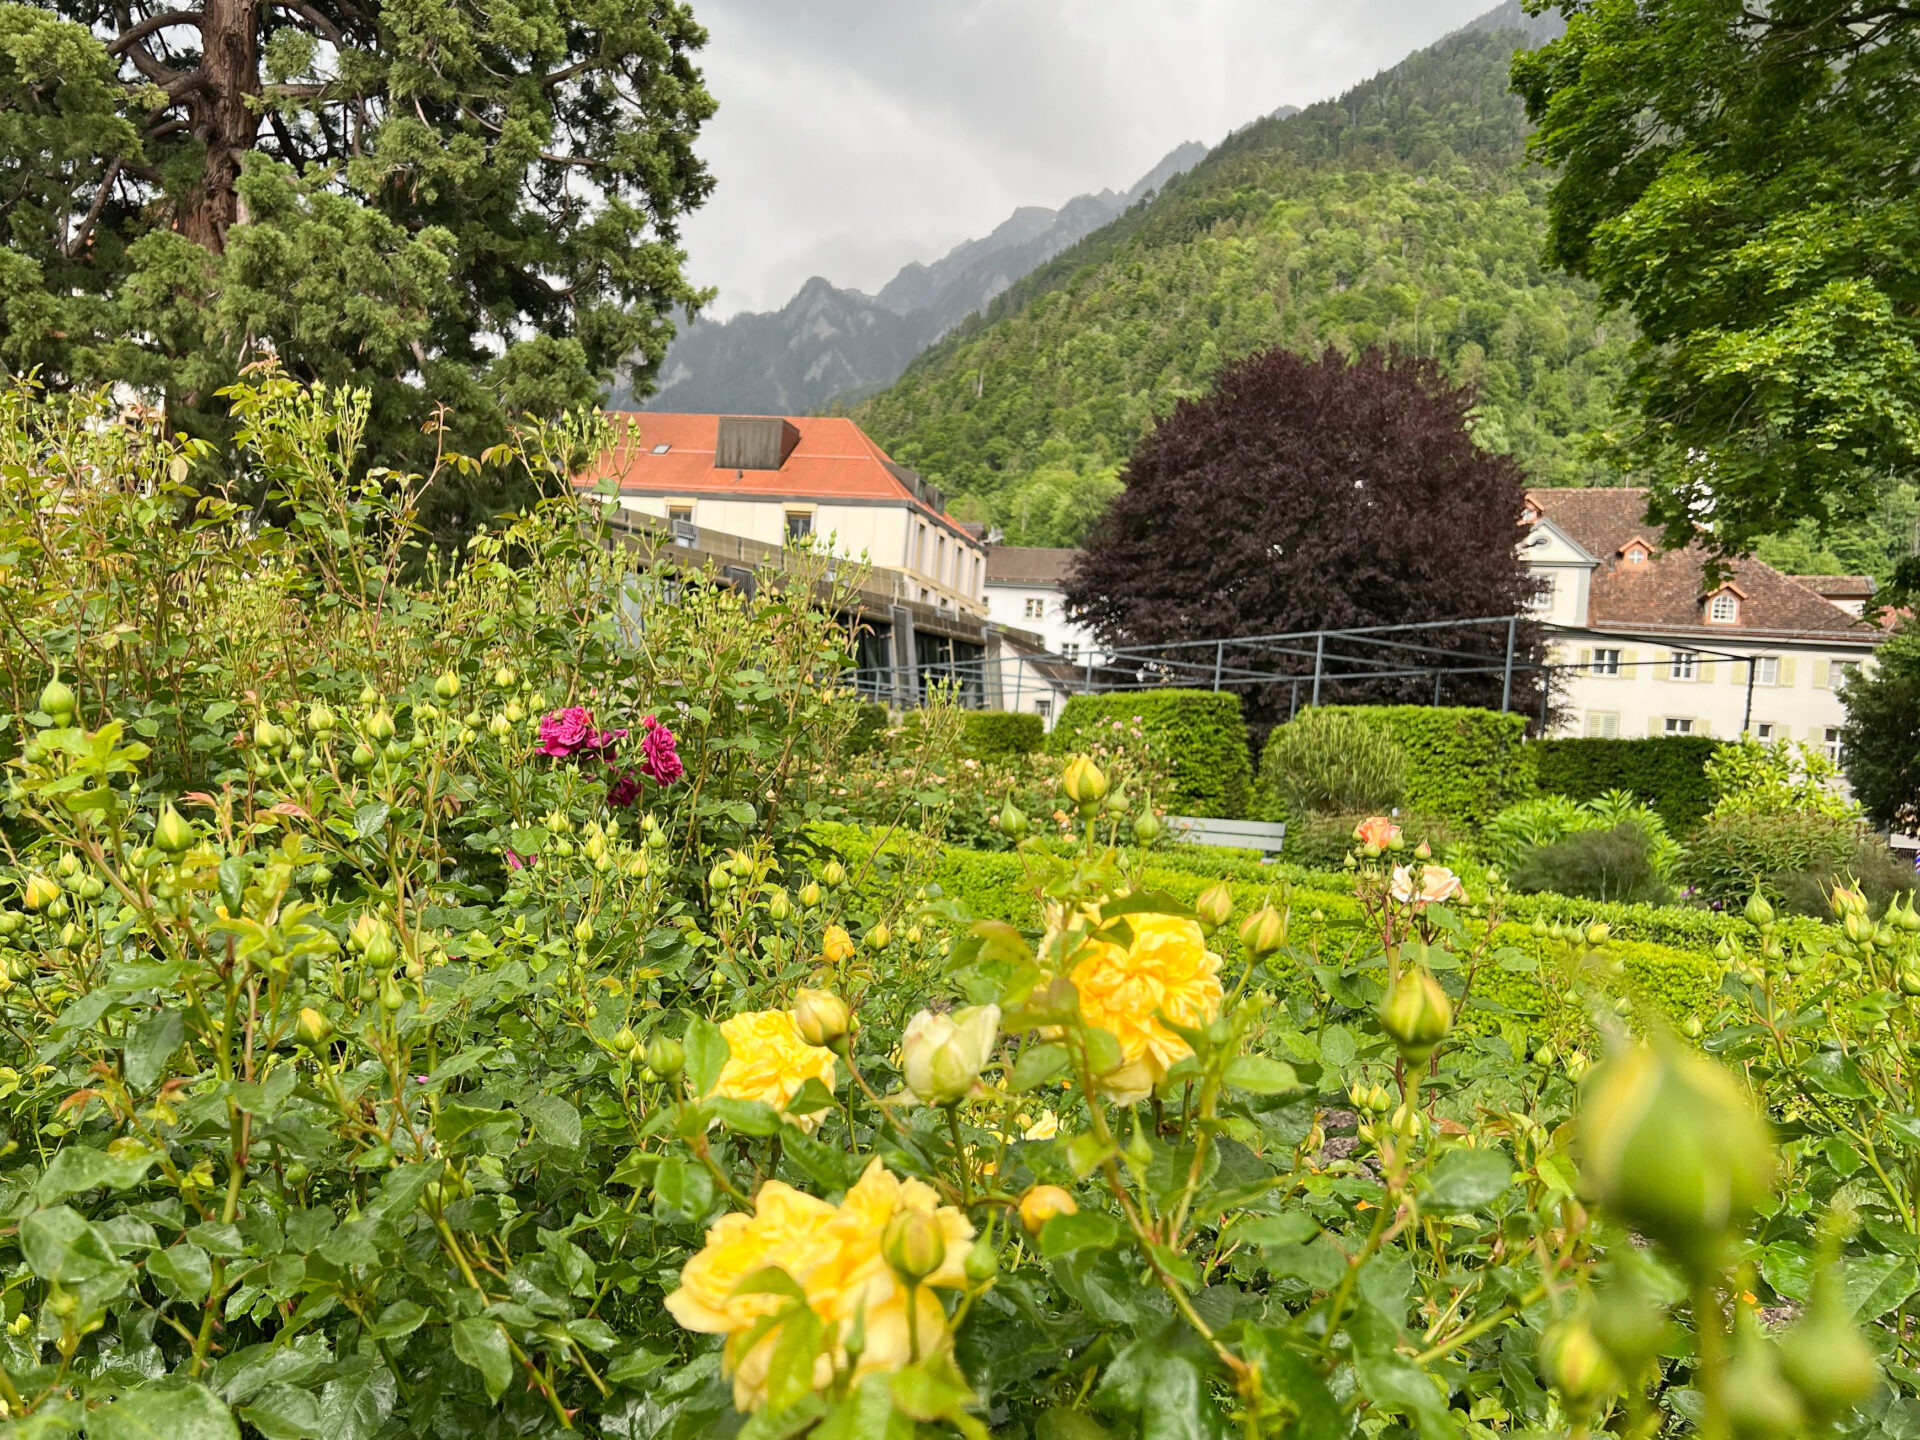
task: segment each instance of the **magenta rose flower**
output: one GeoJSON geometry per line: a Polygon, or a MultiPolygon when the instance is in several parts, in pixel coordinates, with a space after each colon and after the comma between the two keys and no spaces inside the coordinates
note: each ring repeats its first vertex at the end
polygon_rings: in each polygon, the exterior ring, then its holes
{"type": "Polygon", "coordinates": [[[591,714],[585,708],[576,706],[555,711],[542,718],[539,728],[541,753],[557,759],[566,759],[587,748],[594,733],[591,714]]]}
{"type": "Polygon", "coordinates": [[[629,809],[638,799],[641,792],[641,785],[638,775],[630,770],[617,773],[609,787],[606,796],[606,803],[611,809],[629,809]]]}
{"type": "Polygon", "coordinates": [[[642,752],[641,771],[661,786],[671,784],[684,774],[684,766],[676,752],[673,732],[651,715],[644,717],[645,734],[641,746],[642,752]]]}

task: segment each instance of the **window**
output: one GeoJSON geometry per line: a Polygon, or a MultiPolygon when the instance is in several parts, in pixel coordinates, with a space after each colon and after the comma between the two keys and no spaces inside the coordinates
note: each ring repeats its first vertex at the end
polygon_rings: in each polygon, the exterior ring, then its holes
{"type": "Polygon", "coordinates": [[[1539,587],[1532,602],[1532,609],[1544,613],[1551,610],[1554,602],[1557,577],[1551,573],[1538,577],[1539,587]]]}
{"type": "Polygon", "coordinates": [[[1619,738],[1619,714],[1615,712],[1588,711],[1586,715],[1586,735],[1591,738],[1619,738]]]}
{"type": "Polygon", "coordinates": [[[692,524],[693,516],[693,510],[692,506],[669,505],[668,510],[668,520],[692,524]]]}
{"type": "Polygon", "coordinates": [[[785,531],[789,541],[803,540],[813,533],[813,516],[812,512],[790,511],[785,514],[785,531]]]}
{"type": "Polygon", "coordinates": [[[667,443],[663,443],[652,446],[651,453],[657,455],[669,453],[671,446],[667,443]]]}
{"type": "Polygon", "coordinates": [[[1663,721],[1663,729],[1662,733],[1666,736],[1682,736],[1691,734],[1693,730],[1693,719],[1683,717],[1666,717],[1663,721]]]}
{"type": "Polygon", "coordinates": [[[1078,642],[1063,642],[1061,652],[1064,658],[1070,662],[1078,660],[1080,648],[1078,642]]]}
{"type": "Polygon", "coordinates": [[[1590,668],[1590,673],[1597,676],[1616,677],[1621,673],[1622,651],[1617,648],[1603,648],[1593,650],[1590,668]]]}
{"type": "Polygon", "coordinates": [[[1049,719],[1051,712],[1051,699],[1041,698],[1034,701],[1034,713],[1045,722],[1049,719]]]}
{"type": "Polygon", "coordinates": [[[1841,726],[1825,726],[1821,730],[1820,748],[1829,760],[1837,764],[1840,759],[1841,726]]]}
{"type": "Polygon", "coordinates": [[[1779,684],[1779,657],[1757,657],[1753,663],[1755,668],[1753,679],[1757,685],[1772,686],[1779,684]]]}
{"type": "Polygon", "coordinates": [[[1764,743],[1771,743],[1776,737],[1776,725],[1772,722],[1756,722],[1753,727],[1754,738],[1764,743]]]}
{"type": "Polygon", "coordinates": [[[1678,681],[1693,681],[1696,677],[1698,656],[1692,652],[1676,651],[1670,656],[1668,679],[1678,681]]]}
{"type": "Polygon", "coordinates": [[[1044,600],[1040,598],[1027,598],[1024,603],[1024,618],[1033,619],[1039,619],[1044,618],[1044,600]]]}
{"type": "Polygon", "coordinates": [[[1832,661],[1830,669],[1830,683],[1834,689],[1840,688],[1843,684],[1856,678],[1860,669],[1860,661],[1832,661]]]}
{"type": "Polygon", "coordinates": [[[1623,553],[1625,563],[1631,566],[1645,565],[1649,557],[1649,552],[1645,547],[1635,543],[1627,547],[1623,553]]]}
{"type": "Polygon", "coordinates": [[[1739,601],[1737,596],[1731,592],[1723,590],[1710,598],[1708,609],[1708,620],[1714,623],[1734,623],[1738,618],[1739,601]]]}

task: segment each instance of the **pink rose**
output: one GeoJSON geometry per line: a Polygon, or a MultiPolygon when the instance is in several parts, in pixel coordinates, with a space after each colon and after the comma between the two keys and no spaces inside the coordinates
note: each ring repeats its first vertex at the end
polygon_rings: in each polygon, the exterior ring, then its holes
{"type": "Polygon", "coordinates": [[[1375,816],[1364,820],[1355,830],[1355,840],[1363,846],[1372,845],[1382,852],[1390,850],[1401,837],[1401,828],[1386,816],[1375,816]]]}
{"type": "Polygon", "coordinates": [[[1419,893],[1414,893],[1412,875],[1408,866],[1394,867],[1391,889],[1392,898],[1402,903],[1412,903],[1416,910],[1430,904],[1465,898],[1464,887],[1455,873],[1445,866],[1427,864],[1421,867],[1419,893]]]}
{"type": "Polygon", "coordinates": [[[673,732],[651,715],[644,717],[645,733],[642,743],[641,771],[661,786],[671,784],[684,774],[684,765],[677,755],[673,732]]]}
{"type": "Polygon", "coordinates": [[[542,718],[539,727],[541,753],[557,759],[567,759],[588,746],[593,733],[592,717],[586,709],[575,706],[553,712],[542,718]]]}

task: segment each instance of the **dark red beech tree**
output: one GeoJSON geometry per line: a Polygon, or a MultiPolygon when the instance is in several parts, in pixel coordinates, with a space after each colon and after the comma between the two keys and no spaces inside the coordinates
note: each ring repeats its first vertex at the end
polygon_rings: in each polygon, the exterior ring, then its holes
{"type": "MultiPolygon", "coordinates": [[[[1106,643],[1136,645],[1507,615],[1524,612],[1537,589],[1518,555],[1525,477],[1513,459],[1478,448],[1470,435],[1473,394],[1446,381],[1432,361],[1369,350],[1350,360],[1330,348],[1317,359],[1275,348],[1227,367],[1206,398],[1182,402],[1140,442],[1123,473],[1125,488],[1098,523],[1066,587],[1067,602],[1106,643]]],[[[1322,703],[1431,701],[1436,682],[1425,676],[1324,682],[1322,703]]],[[[1286,718],[1301,688],[1283,683],[1240,687],[1250,724],[1260,728],[1286,718]]],[[[1496,671],[1440,677],[1444,704],[1499,706],[1503,676],[1496,671]]],[[[1393,637],[1504,658],[1505,629],[1482,628],[1393,637]]],[[[1468,664],[1349,644],[1330,644],[1328,674],[1381,668],[1345,661],[1406,659],[1406,666],[1468,664]]],[[[1228,646],[1227,664],[1311,676],[1312,658],[1228,646]]],[[[1514,683],[1513,708],[1539,713],[1538,673],[1523,670],[1514,683]]],[[[1518,649],[1522,666],[1537,663],[1543,644],[1537,626],[1521,624],[1518,649]]],[[[1180,683],[1211,683],[1190,673],[1180,683]]]]}

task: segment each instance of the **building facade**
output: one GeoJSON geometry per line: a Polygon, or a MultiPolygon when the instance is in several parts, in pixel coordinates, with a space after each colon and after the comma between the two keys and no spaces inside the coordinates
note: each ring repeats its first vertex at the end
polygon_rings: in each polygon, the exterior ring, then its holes
{"type": "Polygon", "coordinates": [[[694,531],[711,531],[771,546],[805,542],[890,573],[893,592],[902,601],[973,616],[985,614],[986,549],[981,540],[945,512],[942,492],[891,458],[846,417],[760,417],[623,412],[614,416],[617,443],[576,482],[586,489],[612,477],[622,507],[694,531]]]}
{"type": "Polygon", "coordinates": [[[1845,713],[1838,689],[1851,668],[1868,665],[1884,632],[1860,616],[1873,590],[1868,577],[1789,577],[1752,558],[1733,560],[1722,580],[1708,582],[1705,554],[1697,549],[1663,553],[1644,521],[1646,491],[1621,488],[1529,491],[1521,552],[1542,587],[1535,612],[1550,625],[1549,661],[1559,667],[1555,690],[1563,711],[1557,733],[1601,737],[1700,735],[1805,741],[1836,757],[1845,713]]]}
{"type": "Polygon", "coordinates": [[[1037,713],[1050,723],[1084,677],[1077,667],[1099,663],[1103,657],[1091,632],[1068,616],[1063,591],[1067,573],[1080,552],[1074,549],[993,545],[987,551],[985,593],[986,616],[998,626],[1039,636],[1040,646],[1031,652],[1016,644],[1008,652],[1022,657],[1019,667],[1002,677],[1003,704],[1009,709],[1037,713]]]}

